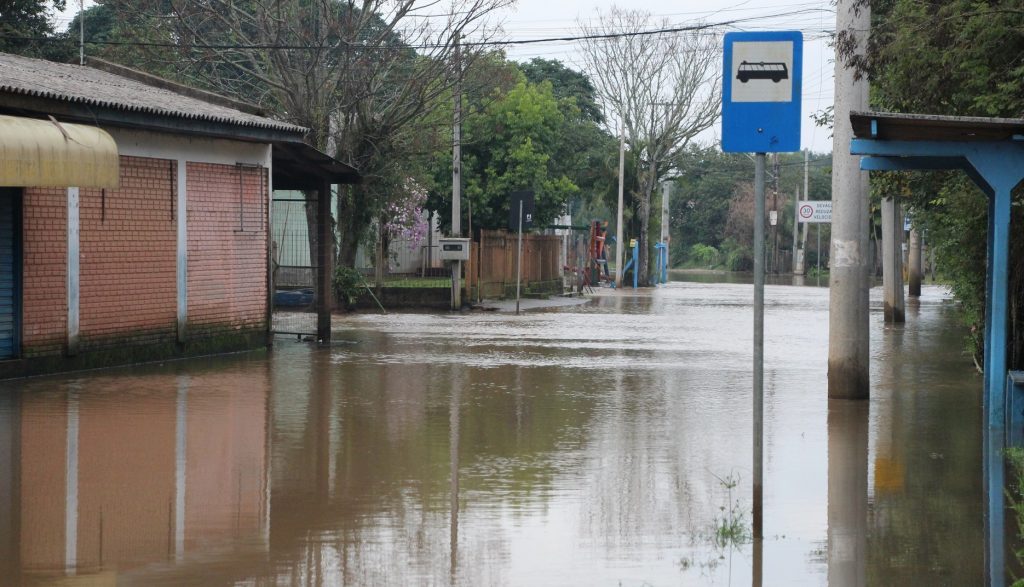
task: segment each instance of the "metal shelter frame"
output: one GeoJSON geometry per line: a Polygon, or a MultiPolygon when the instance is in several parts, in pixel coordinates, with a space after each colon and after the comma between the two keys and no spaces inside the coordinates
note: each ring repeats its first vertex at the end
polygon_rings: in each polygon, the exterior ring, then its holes
{"type": "Polygon", "coordinates": [[[869,171],[933,170],[963,170],[988,197],[988,218],[983,413],[983,462],[986,503],[985,530],[989,546],[986,550],[986,571],[989,585],[1000,586],[1005,584],[1004,513],[1004,469],[1002,452],[1014,430],[1024,425],[1024,413],[1007,407],[1016,391],[1008,382],[1007,362],[1008,296],[1011,202],[1011,192],[1024,178],[1024,119],[979,118],[869,112],[851,112],[850,117],[854,133],[849,153],[862,156],[860,168],[869,171]]]}

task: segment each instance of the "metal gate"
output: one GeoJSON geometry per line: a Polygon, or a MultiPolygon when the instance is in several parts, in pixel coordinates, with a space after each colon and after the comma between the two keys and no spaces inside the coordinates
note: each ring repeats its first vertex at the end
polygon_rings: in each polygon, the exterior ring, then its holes
{"type": "Polygon", "coordinates": [[[21,258],[20,243],[21,239],[20,220],[20,190],[8,189],[0,189],[0,359],[8,359],[17,357],[20,351],[19,347],[20,337],[20,300],[21,296],[20,277],[21,258]]]}
{"type": "Polygon", "coordinates": [[[310,233],[307,226],[307,201],[314,207],[317,200],[307,200],[301,191],[276,191],[274,194],[271,219],[272,261],[271,266],[274,294],[272,298],[272,330],[274,334],[289,335],[300,337],[316,335],[315,263],[310,254],[310,233]]]}

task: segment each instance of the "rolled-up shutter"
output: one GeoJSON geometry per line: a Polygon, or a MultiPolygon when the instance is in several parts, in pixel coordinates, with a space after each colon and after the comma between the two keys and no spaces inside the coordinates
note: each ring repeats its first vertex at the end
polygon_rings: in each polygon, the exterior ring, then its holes
{"type": "Polygon", "coordinates": [[[15,215],[18,209],[16,197],[4,193],[5,190],[0,190],[0,359],[9,359],[17,356],[19,339],[18,326],[20,293],[18,269],[19,265],[17,257],[19,253],[18,240],[21,236],[15,232],[18,225],[15,215]]]}

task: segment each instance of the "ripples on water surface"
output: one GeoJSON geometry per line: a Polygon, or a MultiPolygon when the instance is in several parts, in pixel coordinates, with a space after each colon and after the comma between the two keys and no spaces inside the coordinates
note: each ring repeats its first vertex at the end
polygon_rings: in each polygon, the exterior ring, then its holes
{"type": "MultiPolygon", "coordinates": [[[[588,305],[514,315],[490,313],[357,315],[335,319],[335,345],[323,350],[282,337],[272,351],[0,383],[0,576],[11,583],[226,584],[406,584],[749,585],[756,570],[751,544],[721,544],[714,529],[731,518],[742,532],[750,521],[751,286],[676,282],[653,291],[604,294],[588,305]]],[[[870,405],[826,400],[827,289],[769,285],[766,296],[765,512],[764,585],[887,584],[969,585],[983,577],[979,399],[981,383],[962,349],[952,302],[936,287],[909,308],[906,327],[884,328],[880,310],[871,315],[873,398],[870,405]]]]}

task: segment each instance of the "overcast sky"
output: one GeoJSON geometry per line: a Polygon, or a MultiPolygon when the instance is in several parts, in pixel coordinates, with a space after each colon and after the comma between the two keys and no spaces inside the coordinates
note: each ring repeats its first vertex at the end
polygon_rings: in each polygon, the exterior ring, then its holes
{"type": "MultiPolygon", "coordinates": [[[[723,29],[745,31],[798,30],[803,33],[804,44],[801,145],[817,152],[830,152],[832,147],[828,129],[816,127],[810,117],[812,113],[822,110],[833,104],[833,52],[827,44],[827,32],[835,28],[835,14],[830,0],[705,0],[698,1],[656,0],[518,0],[516,8],[501,14],[505,38],[511,40],[567,36],[578,32],[578,21],[592,19],[601,11],[606,11],[614,5],[650,11],[656,18],[667,18],[672,26],[681,26],[701,20],[711,23],[742,20],[723,29]]],[[[523,61],[536,57],[560,60],[575,69],[582,69],[575,42],[556,42],[508,47],[507,52],[510,58],[523,61]]],[[[67,10],[56,17],[57,29],[63,29],[78,10],[79,1],[69,0],[67,10]]],[[[720,136],[721,126],[717,125],[698,139],[704,143],[715,143],[720,136]]],[[[94,4],[91,0],[85,2],[86,7],[94,4]]]]}

